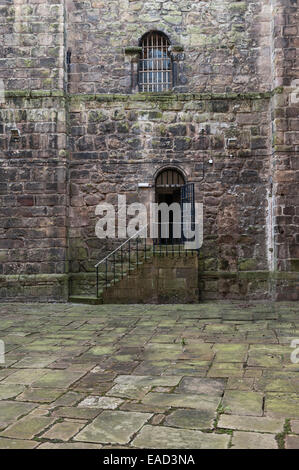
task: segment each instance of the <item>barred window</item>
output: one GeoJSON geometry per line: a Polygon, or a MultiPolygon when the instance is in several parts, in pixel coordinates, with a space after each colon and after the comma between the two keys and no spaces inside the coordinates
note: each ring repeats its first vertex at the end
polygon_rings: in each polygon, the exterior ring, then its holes
{"type": "Polygon", "coordinates": [[[148,32],[142,39],[141,45],[142,49],[141,57],[139,61],[138,79],[139,91],[144,92],[158,92],[169,91],[172,86],[172,62],[169,51],[170,42],[165,34],[158,32],[148,32]]]}

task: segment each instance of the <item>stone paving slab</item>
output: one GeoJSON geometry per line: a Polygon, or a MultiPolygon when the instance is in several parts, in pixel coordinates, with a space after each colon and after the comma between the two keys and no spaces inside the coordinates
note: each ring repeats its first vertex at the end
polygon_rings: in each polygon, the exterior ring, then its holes
{"type": "Polygon", "coordinates": [[[263,416],[263,397],[262,393],[249,391],[229,390],[225,392],[223,400],[223,406],[228,409],[230,413],[248,416],[263,416]]]}
{"type": "Polygon", "coordinates": [[[13,400],[9,401],[2,400],[0,403],[0,429],[3,429],[23,415],[25,415],[30,412],[33,408],[37,407],[37,404],[27,403],[18,402],[13,400]]]}
{"type": "Polygon", "coordinates": [[[18,396],[18,400],[27,402],[44,403],[49,403],[54,402],[57,398],[61,396],[63,392],[61,389],[43,388],[28,388],[18,396]]]}
{"type": "Polygon", "coordinates": [[[215,396],[222,396],[224,391],[226,381],[222,379],[213,379],[190,377],[184,377],[175,391],[179,393],[190,393],[205,394],[215,396]]]}
{"type": "Polygon", "coordinates": [[[285,393],[267,393],[265,400],[265,415],[273,417],[283,417],[287,415],[290,418],[299,418],[299,393],[296,394],[292,393],[287,394],[285,393]]]}
{"type": "Polygon", "coordinates": [[[286,445],[285,443],[286,449],[299,449],[299,436],[287,436],[286,439],[286,445]]]}
{"type": "Polygon", "coordinates": [[[20,394],[25,390],[25,386],[21,385],[14,385],[7,383],[2,383],[4,382],[0,383],[0,400],[5,400],[11,398],[13,398],[20,394]]]}
{"type": "Polygon", "coordinates": [[[64,421],[55,424],[47,431],[40,436],[43,438],[53,439],[57,440],[68,441],[84,427],[84,423],[73,420],[73,421],[69,420],[69,421],[64,420],[64,421]]]}
{"type": "Polygon", "coordinates": [[[122,404],[124,403],[124,400],[112,397],[104,396],[88,396],[90,397],[86,397],[83,401],[78,404],[78,407],[89,408],[89,407],[93,408],[108,409],[112,409],[112,410],[117,408],[122,404]]]}
{"type": "Polygon", "coordinates": [[[218,425],[219,428],[233,429],[245,431],[250,431],[270,433],[277,434],[283,431],[285,420],[283,419],[275,419],[264,417],[256,417],[246,416],[246,418],[243,416],[225,415],[221,415],[218,425]]]}
{"type": "Polygon", "coordinates": [[[0,438],[0,449],[31,449],[35,448],[40,444],[37,442],[28,440],[12,439],[4,438],[0,438]]]}
{"type": "Polygon", "coordinates": [[[14,424],[8,427],[4,432],[0,433],[1,436],[5,437],[9,437],[21,439],[31,439],[41,432],[47,427],[54,422],[55,419],[47,417],[39,416],[37,417],[26,417],[19,420],[14,424]]]}
{"type": "Polygon", "coordinates": [[[116,383],[123,384],[137,384],[143,386],[177,386],[180,381],[182,377],[175,377],[171,376],[169,377],[165,375],[160,377],[159,376],[153,377],[155,376],[140,376],[132,375],[134,376],[123,375],[119,375],[115,380],[116,383]]]}
{"type": "Polygon", "coordinates": [[[127,444],[132,436],[151,418],[152,414],[147,413],[112,411],[104,411],[104,412],[76,436],[75,440],[82,441],[115,444],[127,444]]]}
{"type": "Polygon", "coordinates": [[[75,419],[80,419],[89,420],[95,418],[101,411],[101,409],[77,408],[79,407],[58,407],[53,411],[52,416],[75,419]]]}
{"type": "Polygon", "coordinates": [[[254,432],[249,432],[235,431],[232,440],[232,448],[235,449],[277,449],[278,447],[277,443],[274,436],[270,434],[262,434],[254,432]]]}
{"type": "Polygon", "coordinates": [[[29,385],[31,384],[43,376],[48,372],[44,369],[22,369],[24,370],[19,370],[10,375],[2,381],[2,384],[20,384],[29,385]]]}
{"type": "Polygon", "coordinates": [[[208,406],[216,410],[217,407],[220,401],[220,397],[207,395],[192,394],[166,393],[159,393],[151,392],[146,395],[143,400],[143,403],[148,404],[155,405],[166,408],[170,407],[181,408],[190,408],[199,409],[204,406],[208,406]]]}
{"type": "Polygon", "coordinates": [[[178,429],[174,428],[153,426],[148,425],[143,427],[143,428],[137,437],[133,440],[132,445],[136,447],[148,449],[189,449],[187,448],[196,449],[220,449],[227,448],[230,440],[230,436],[222,434],[205,434],[200,431],[196,431],[185,429],[178,429]]]}
{"type": "Polygon", "coordinates": [[[291,420],[290,424],[291,426],[292,432],[296,434],[299,434],[299,420],[291,420]]]}
{"type": "Polygon", "coordinates": [[[183,428],[190,429],[201,429],[199,430],[208,429],[212,429],[213,427],[216,416],[216,409],[203,408],[199,410],[193,410],[181,409],[175,410],[168,415],[165,420],[165,425],[173,427],[183,428]]]}
{"type": "MultiPolygon", "coordinates": [[[[66,443],[68,442],[62,443],[46,442],[37,446],[38,449],[55,449],[59,450],[64,449],[62,450],[83,449],[101,449],[103,446],[99,444],[83,443],[78,442],[70,443],[66,443]]],[[[1,443],[0,441],[0,445],[1,447],[1,443]]]]}
{"type": "Polygon", "coordinates": [[[33,387],[41,388],[45,387],[46,388],[60,388],[64,389],[68,388],[71,384],[79,379],[84,373],[80,372],[76,372],[65,370],[62,371],[58,370],[52,370],[43,375],[40,379],[32,383],[33,387]]]}
{"type": "Polygon", "coordinates": [[[220,302],[195,305],[106,305],[92,306],[68,304],[0,304],[0,338],[6,341],[5,365],[0,365],[0,448],[131,448],[233,448],[298,448],[299,428],[299,397],[298,364],[291,362],[291,340],[299,338],[299,304],[285,302],[274,304],[254,302],[244,305],[239,302],[220,302]]]}
{"type": "Polygon", "coordinates": [[[59,356],[49,357],[48,355],[44,357],[37,356],[39,357],[25,357],[23,358],[15,364],[14,365],[15,368],[22,368],[20,369],[27,368],[39,369],[45,367],[46,367],[57,360],[59,356]]]}

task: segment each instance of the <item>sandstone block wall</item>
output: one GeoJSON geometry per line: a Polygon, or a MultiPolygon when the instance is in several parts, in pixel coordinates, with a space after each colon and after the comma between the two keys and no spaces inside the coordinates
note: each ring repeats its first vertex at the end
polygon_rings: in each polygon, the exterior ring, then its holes
{"type": "MultiPolygon", "coordinates": [[[[272,53],[273,75],[273,86],[284,86],[283,94],[274,98],[272,103],[273,133],[273,144],[271,161],[273,178],[273,197],[274,206],[273,223],[274,269],[278,271],[299,272],[299,216],[299,95],[299,14],[297,1],[288,1],[276,0],[273,4],[273,48],[272,53]]],[[[299,279],[295,287],[281,278],[276,285],[276,295],[277,299],[286,298],[299,299],[299,279]]]]}
{"type": "Polygon", "coordinates": [[[126,195],[128,204],[135,201],[155,202],[155,175],[162,166],[173,166],[182,170],[188,182],[195,182],[197,201],[204,204],[204,234],[205,238],[202,254],[205,260],[205,269],[215,271],[268,270],[266,239],[267,235],[266,215],[268,210],[270,133],[268,128],[270,95],[249,94],[241,99],[238,95],[211,97],[213,96],[184,94],[175,96],[108,96],[72,97],[70,104],[70,146],[72,150],[70,161],[71,196],[70,203],[70,227],[71,271],[90,270],[102,254],[106,244],[95,237],[94,228],[98,218],[95,214],[96,205],[103,201],[116,204],[118,194],[126,195]],[[147,182],[150,188],[142,189],[138,188],[138,182],[147,182]]]}
{"type": "Polygon", "coordinates": [[[269,90],[271,86],[270,58],[271,54],[270,38],[271,14],[269,1],[191,0],[164,1],[156,0],[147,1],[133,0],[92,0],[84,2],[69,1],[67,10],[68,24],[68,47],[72,55],[72,64],[70,68],[70,91],[76,93],[129,93],[130,89],[131,56],[125,53],[126,48],[138,46],[141,36],[150,30],[161,30],[169,36],[174,50],[177,45],[182,48],[175,58],[178,64],[178,77],[176,85],[178,90],[196,92],[207,91],[220,92],[269,90]]]}

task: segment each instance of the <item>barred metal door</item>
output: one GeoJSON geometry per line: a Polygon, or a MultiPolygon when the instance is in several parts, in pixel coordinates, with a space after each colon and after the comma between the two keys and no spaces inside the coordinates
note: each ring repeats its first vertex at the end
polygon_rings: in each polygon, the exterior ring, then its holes
{"type": "MultiPolygon", "coordinates": [[[[195,192],[194,183],[187,183],[181,187],[181,199],[182,221],[182,240],[187,242],[184,232],[184,223],[191,219],[191,230],[194,231],[195,229],[195,192]],[[188,206],[184,205],[188,203],[188,206]],[[188,212],[191,211],[191,215],[190,212],[188,212]]],[[[192,241],[191,239],[187,241],[192,241]]]]}

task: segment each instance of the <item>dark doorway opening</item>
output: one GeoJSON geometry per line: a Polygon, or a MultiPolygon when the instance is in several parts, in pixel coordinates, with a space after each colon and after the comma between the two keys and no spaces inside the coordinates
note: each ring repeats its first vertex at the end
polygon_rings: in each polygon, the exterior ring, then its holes
{"type": "MultiPolygon", "coordinates": [[[[155,202],[159,204],[165,203],[169,206],[174,203],[178,203],[181,207],[181,189],[185,184],[185,179],[181,172],[175,169],[165,169],[159,173],[156,179],[156,186],[155,202]]],[[[163,244],[180,244],[182,241],[180,223],[182,221],[176,221],[174,222],[173,211],[169,210],[169,219],[162,220],[160,211],[158,217],[158,238],[157,242],[163,244]],[[161,226],[164,225],[164,229],[168,230],[168,236],[165,237],[165,233],[161,226]],[[179,224],[176,231],[175,230],[174,223],[179,224]],[[178,230],[180,230],[179,237],[178,234],[178,230]]]]}

